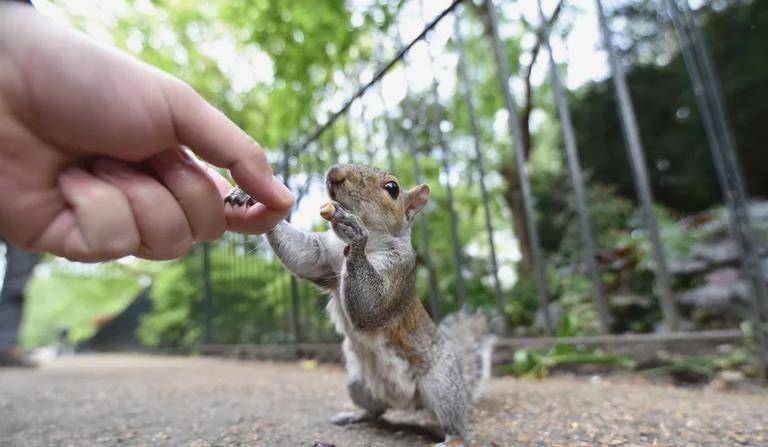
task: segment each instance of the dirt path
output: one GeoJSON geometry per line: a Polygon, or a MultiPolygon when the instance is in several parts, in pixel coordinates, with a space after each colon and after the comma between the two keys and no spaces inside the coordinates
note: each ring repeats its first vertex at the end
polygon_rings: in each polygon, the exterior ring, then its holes
{"type": "MultiPolygon", "coordinates": [[[[345,395],[343,370],[332,365],[306,369],[299,363],[261,363],[199,358],[176,358],[129,355],[99,355],[63,359],[36,370],[0,370],[0,446],[178,445],[183,446],[312,446],[316,440],[340,446],[422,446],[432,444],[425,416],[391,412],[387,424],[336,427],[325,421],[336,411],[353,408],[345,395]]],[[[473,446],[545,446],[642,445],[695,446],[768,445],[768,396],[686,390],[652,385],[554,378],[539,383],[503,378],[493,380],[471,414],[473,446]]]]}

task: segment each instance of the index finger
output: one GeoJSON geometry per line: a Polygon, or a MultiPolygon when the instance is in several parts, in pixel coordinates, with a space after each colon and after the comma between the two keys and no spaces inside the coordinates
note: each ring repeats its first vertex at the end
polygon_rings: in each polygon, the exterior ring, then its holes
{"type": "Polygon", "coordinates": [[[207,161],[215,165],[229,170],[237,184],[259,202],[268,208],[279,211],[288,210],[292,206],[294,199],[289,189],[273,176],[271,167],[262,149],[257,142],[243,131],[222,113],[207,102],[189,86],[175,79],[172,79],[162,87],[169,106],[177,138],[181,144],[187,146],[207,161]]]}

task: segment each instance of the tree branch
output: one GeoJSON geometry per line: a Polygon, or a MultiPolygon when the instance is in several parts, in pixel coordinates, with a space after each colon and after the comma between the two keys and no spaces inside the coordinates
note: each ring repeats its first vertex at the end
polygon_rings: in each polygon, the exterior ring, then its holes
{"type": "MultiPolygon", "coordinates": [[[[542,42],[541,37],[541,32],[545,29],[549,29],[558,17],[563,7],[563,0],[560,0],[557,5],[551,16],[547,21],[545,26],[539,28],[536,32],[537,39],[535,44],[531,51],[531,61],[524,72],[525,97],[525,101],[519,118],[520,126],[523,131],[523,148],[526,159],[527,159],[531,149],[530,117],[533,107],[531,78],[532,70],[536,62],[541,49],[542,42]]],[[[523,19],[523,24],[529,30],[534,29],[528,22],[523,19]]]]}

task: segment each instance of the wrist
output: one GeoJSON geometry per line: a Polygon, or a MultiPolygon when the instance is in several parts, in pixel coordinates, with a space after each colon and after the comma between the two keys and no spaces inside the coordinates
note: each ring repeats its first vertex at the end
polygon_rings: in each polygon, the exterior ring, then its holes
{"type": "Polygon", "coordinates": [[[349,253],[348,258],[356,258],[365,257],[365,253],[367,242],[367,238],[352,242],[349,246],[349,253]]]}

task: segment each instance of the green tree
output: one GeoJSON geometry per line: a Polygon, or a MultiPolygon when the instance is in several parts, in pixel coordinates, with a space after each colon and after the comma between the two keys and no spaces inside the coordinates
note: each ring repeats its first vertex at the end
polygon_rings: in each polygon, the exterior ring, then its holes
{"type": "MultiPolygon", "coordinates": [[[[639,63],[629,68],[628,79],[646,152],[655,197],[659,202],[676,210],[687,212],[701,210],[723,201],[691,85],[681,55],[673,48],[649,44],[633,51],[647,55],[632,57],[637,60],[669,60],[665,64],[639,63]]],[[[764,123],[767,117],[760,98],[768,98],[768,64],[765,57],[768,39],[768,4],[758,1],[748,2],[735,2],[721,11],[706,9],[700,12],[705,19],[704,32],[720,77],[748,187],[752,195],[764,197],[768,192],[768,177],[763,159],[763,143],[768,136],[764,123]]],[[[617,193],[634,199],[635,194],[613,96],[610,80],[589,84],[574,95],[573,108],[574,121],[584,164],[592,169],[594,181],[614,186],[617,193]]],[[[657,13],[637,5],[628,19],[654,24],[655,35],[662,34],[668,24],[648,20],[648,15],[657,13]]]]}

